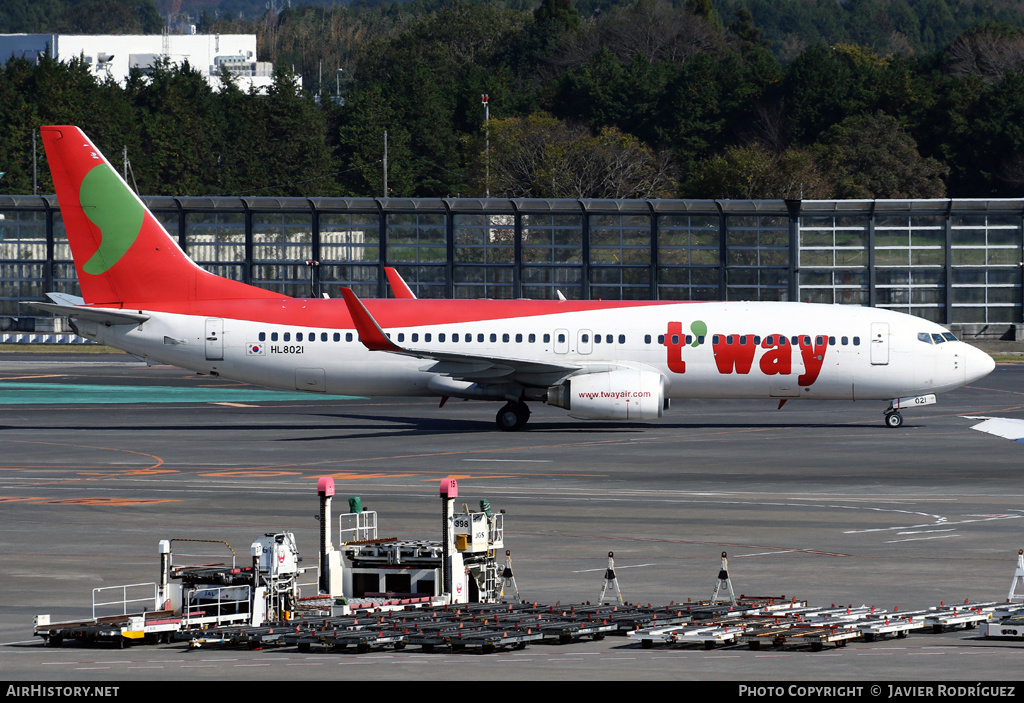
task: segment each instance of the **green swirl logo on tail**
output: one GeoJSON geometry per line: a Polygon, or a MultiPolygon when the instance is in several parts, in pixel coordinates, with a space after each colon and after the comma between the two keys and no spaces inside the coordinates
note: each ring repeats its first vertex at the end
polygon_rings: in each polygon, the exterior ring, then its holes
{"type": "Polygon", "coordinates": [[[83,267],[84,272],[93,275],[102,275],[117,263],[136,240],[141,230],[145,209],[126,187],[109,166],[101,164],[89,171],[83,179],[80,190],[80,201],[87,217],[101,232],[100,246],[83,267]]]}

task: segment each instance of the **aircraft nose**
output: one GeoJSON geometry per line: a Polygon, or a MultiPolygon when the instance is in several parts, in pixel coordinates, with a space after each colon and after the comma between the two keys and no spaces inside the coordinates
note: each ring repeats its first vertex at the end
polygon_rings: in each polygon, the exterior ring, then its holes
{"type": "Polygon", "coordinates": [[[966,382],[970,383],[980,379],[986,376],[994,370],[995,366],[995,362],[991,356],[979,349],[970,345],[966,345],[967,349],[965,356],[965,372],[966,382]]]}

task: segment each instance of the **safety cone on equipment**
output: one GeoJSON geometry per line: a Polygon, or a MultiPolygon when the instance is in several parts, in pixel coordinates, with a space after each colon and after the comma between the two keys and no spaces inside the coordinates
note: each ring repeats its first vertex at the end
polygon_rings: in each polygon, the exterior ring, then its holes
{"type": "Polygon", "coordinates": [[[511,565],[511,552],[506,550],[506,562],[502,574],[502,579],[501,590],[499,596],[500,602],[507,602],[505,597],[507,589],[515,594],[515,602],[520,602],[519,592],[515,580],[511,565]]]}
{"type": "Polygon", "coordinates": [[[1007,599],[1009,602],[1018,601],[1024,602],[1024,549],[1018,551],[1018,558],[1016,568],[1007,599]],[[1018,586],[1021,586],[1021,592],[1018,594],[1016,590],[1018,586]]]}
{"type": "Polygon", "coordinates": [[[614,589],[615,597],[619,603],[623,603],[621,592],[615,575],[613,553],[609,551],[608,556],[608,567],[605,573],[604,583],[599,601],[599,605],[605,602],[606,596],[611,597],[608,593],[610,587],[614,589]]]}
{"type": "Polygon", "coordinates": [[[727,553],[722,551],[721,560],[721,566],[716,584],[711,601],[712,603],[723,602],[728,602],[734,606],[736,603],[736,599],[728,572],[727,553]],[[726,590],[728,595],[727,597],[722,593],[723,585],[726,590]]]}

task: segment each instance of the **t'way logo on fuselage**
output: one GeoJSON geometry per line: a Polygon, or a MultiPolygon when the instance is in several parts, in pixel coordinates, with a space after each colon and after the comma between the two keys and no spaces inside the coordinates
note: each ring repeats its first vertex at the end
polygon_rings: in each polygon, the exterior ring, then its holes
{"type": "MultiPolygon", "coordinates": [[[[830,340],[827,335],[798,335],[791,338],[781,334],[773,334],[763,337],[751,334],[715,334],[711,339],[715,363],[720,374],[750,374],[758,349],[763,350],[757,365],[763,375],[788,375],[792,373],[794,350],[798,348],[805,372],[796,379],[800,386],[812,386],[820,373],[830,340]]],[[[690,326],[695,335],[688,337],[682,333],[682,322],[669,322],[663,342],[667,349],[667,365],[670,371],[680,374],[686,373],[686,364],[683,358],[683,347],[700,347],[705,341],[706,325],[698,320],[690,326]]]]}

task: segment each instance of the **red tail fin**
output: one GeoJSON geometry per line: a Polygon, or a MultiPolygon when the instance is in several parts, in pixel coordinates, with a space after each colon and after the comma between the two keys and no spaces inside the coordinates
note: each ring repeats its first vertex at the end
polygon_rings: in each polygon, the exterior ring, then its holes
{"type": "Polygon", "coordinates": [[[81,130],[73,126],[43,126],[41,132],[83,296],[87,303],[134,307],[152,303],[253,298],[281,298],[286,296],[213,275],[193,263],[81,130]]]}

